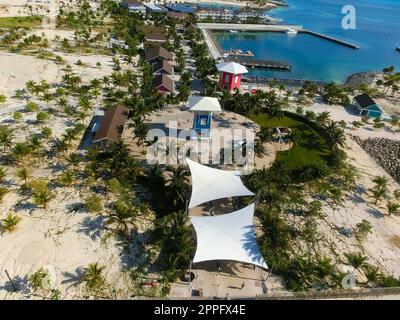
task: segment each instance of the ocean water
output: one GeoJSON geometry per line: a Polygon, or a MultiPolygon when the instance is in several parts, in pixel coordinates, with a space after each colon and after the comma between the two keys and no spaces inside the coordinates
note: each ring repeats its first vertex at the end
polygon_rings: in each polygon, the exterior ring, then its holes
{"type": "Polygon", "coordinates": [[[400,53],[393,48],[400,45],[400,0],[359,0],[355,1],[341,0],[287,0],[289,7],[272,10],[270,14],[283,19],[286,24],[299,25],[311,30],[329,35],[359,45],[360,49],[356,50],[322,39],[306,34],[288,35],[284,33],[241,33],[215,32],[215,36],[220,46],[225,50],[235,49],[250,50],[255,54],[255,59],[276,60],[286,61],[292,65],[292,71],[286,72],[251,69],[250,74],[256,75],[273,76],[343,82],[351,73],[367,71],[379,71],[388,66],[395,66],[400,72],[400,53]],[[343,5],[353,5],[356,10],[356,30],[346,30],[342,28],[341,21],[344,16],[341,12],[343,5]]]}

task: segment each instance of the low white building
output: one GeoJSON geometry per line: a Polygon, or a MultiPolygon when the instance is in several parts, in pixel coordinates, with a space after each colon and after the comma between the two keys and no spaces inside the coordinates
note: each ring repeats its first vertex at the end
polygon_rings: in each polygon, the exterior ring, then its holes
{"type": "Polygon", "coordinates": [[[234,17],[234,13],[232,10],[220,9],[216,10],[210,9],[201,9],[197,11],[196,10],[195,16],[200,20],[202,20],[210,18],[213,20],[230,20],[234,17]]]}
{"type": "Polygon", "coordinates": [[[144,15],[146,14],[146,7],[141,3],[137,1],[131,0],[122,0],[121,2],[121,6],[127,8],[128,8],[129,12],[132,13],[138,13],[144,15]]]}

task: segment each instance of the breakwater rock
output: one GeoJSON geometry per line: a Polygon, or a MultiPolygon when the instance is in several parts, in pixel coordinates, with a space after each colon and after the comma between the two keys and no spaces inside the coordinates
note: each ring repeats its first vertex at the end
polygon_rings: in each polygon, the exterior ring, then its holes
{"type": "Polygon", "coordinates": [[[356,142],[393,178],[396,182],[400,183],[400,141],[392,140],[384,138],[369,138],[364,140],[356,136],[351,135],[352,139],[356,142]]]}
{"type": "Polygon", "coordinates": [[[369,86],[372,85],[377,74],[378,73],[370,72],[360,72],[362,73],[357,73],[350,75],[347,79],[345,83],[346,86],[355,89],[359,89],[360,85],[365,84],[369,86]]]}

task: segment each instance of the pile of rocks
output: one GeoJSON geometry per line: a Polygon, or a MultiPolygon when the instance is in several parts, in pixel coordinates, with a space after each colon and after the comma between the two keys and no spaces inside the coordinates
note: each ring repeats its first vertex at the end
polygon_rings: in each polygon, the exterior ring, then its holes
{"type": "Polygon", "coordinates": [[[381,167],[399,183],[400,183],[400,141],[396,141],[384,138],[369,138],[365,140],[355,136],[352,136],[352,139],[358,143],[381,167]]]}
{"type": "Polygon", "coordinates": [[[365,84],[369,86],[372,85],[377,74],[378,73],[370,72],[362,72],[360,73],[356,73],[349,76],[346,81],[345,85],[354,89],[358,89],[359,88],[361,84],[365,84]]]}

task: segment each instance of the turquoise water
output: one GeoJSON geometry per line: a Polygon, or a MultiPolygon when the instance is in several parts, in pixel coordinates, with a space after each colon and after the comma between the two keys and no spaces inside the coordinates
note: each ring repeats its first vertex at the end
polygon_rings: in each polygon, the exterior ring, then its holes
{"type": "Polygon", "coordinates": [[[244,50],[251,50],[255,55],[254,59],[279,60],[286,61],[293,66],[290,72],[269,71],[252,69],[249,73],[256,75],[325,80],[343,82],[351,73],[366,71],[380,71],[385,67],[393,65],[400,71],[400,53],[394,50],[394,46],[400,46],[400,0],[358,0],[353,2],[346,0],[288,0],[289,8],[279,8],[269,13],[283,19],[286,24],[300,25],[308,29],[336,37],[358,45],[360,49],[356,50],[306,34],[288,35],[284,33],[241,33],[215,32],[216,38],[221,47],[226,50],[238,48],[244,50]],[[357,20],[356,30],[344,30],[341,26],[342,16],[341,12],[343,5],[351,4],[356,8],[357,20]]]}

